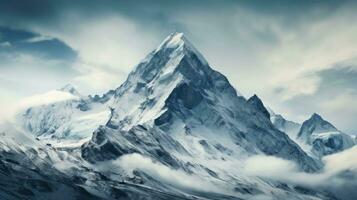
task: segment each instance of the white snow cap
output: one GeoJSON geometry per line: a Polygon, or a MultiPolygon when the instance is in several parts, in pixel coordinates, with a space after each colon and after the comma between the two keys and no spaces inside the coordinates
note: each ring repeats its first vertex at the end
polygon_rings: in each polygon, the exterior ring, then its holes
{"type": "Polygon", "coordinates": [[[159,46],[155,51],[156,52],[157,52],[163,49],[176,49],[185,52],[185,50],[194,53],[200,60],[203,64],[208,65],[208,63],[201,53],[196,49],[193,45],[182,32],[177,32],[170,34],[159,46]]]}
{"type": "Polygon", "coordinates": [[[179,47],[179,46],[184,44],[186,39],[185,38],[183,33],[179,33],[177,32],[169,35],[159,46],[156,50],[157,51],[163,48],[175,48],[179,47]]]}

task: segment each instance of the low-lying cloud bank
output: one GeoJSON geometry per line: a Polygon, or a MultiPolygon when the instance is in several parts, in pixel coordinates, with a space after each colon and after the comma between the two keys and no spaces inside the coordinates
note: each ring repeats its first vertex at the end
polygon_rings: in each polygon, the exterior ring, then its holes
{"type": "MultiPolygon", "coordinates": [[[[336,154],[324,157],[323,160],[325,167],[321,172],[312,174],[301,172],[294,162],[270,156],[257,155],[249,158],[239,164],[244,167],[242,171],[238,166],[235,172],[230,173],[254,177],[260,177],[301,186],[315,190],[328,192],[343,200],[349,200],[357,197],[357,161],[356,157],[357,153],[357,146],[336,154]]],[[[175,187],[186,189],[201,191],[224,193],[228,194],[233,191],[224,183],[220,184],[216,179],[213,181],[200,176],[202,175],[189,174],[181,170],[176,170],[162,164],[142,155],[134,153],[122,156],[117,160],[112,162],[112,164],[120,167],[130,174],[134,170],[139,170],[159,180],[175,187]]],[[[230,168],[229,170],[235,170],[230,168]]]]}
{"type": "Polygon", "coordinates": [[[157,162],[156,162],[149,158],[136,153],[130,154],[120,157],[116,162],[127,171],[138,170],[142,171],[153,177],[157,178],[162,181],[171,185],[185,189],[201,191],[212,192],[222,192],[223,188],[219,186],[216,182],[214,184],[206,180],[201,177],[189,174],[181,170],[176,170],[157,162]]]}
{"type": "Polygon", "coordinates": [[[21,100],[17,103],[17,107],[20,108],[37,107],[35,106],[45,105],[61,101],[64,101],[79,98],[67,92],[60,91],[56,90],[53,91],[50,91],[46,93],[37,95],[34,95],[27,98],[25,98],[21,100]]]}
{"type": "Polygon", "coordinates": [[[339,153],[324,157],[322,160],[325,164],[324,168],[321,172],[313,174],[306,173],[299,171],[295,163],[275,157],[267,156],[254,156],[247,159],[244,165],[244,172],[249,175],[262,177],[276,180],[290,183],[307,187],[314,189],[318,189],[333,193],[338,198],[349,200],[357,197],[357,161],[356,157],[357,153],[357,146],[354,147],[339,153]]]}
{"type": "Polygon", "coordinates": [[[73,95],[70,93],[62,91],[57,90],[53,90],[45,93],[26,97],[20,100],[15,102],[11,105],[6,105],[6,109],[2,109],[0,113],[0,122],[8,121],[12,121],[14,116],[19,112],[25,109],[32,107],[36,107],[38,106],[51,104],[57,102],[70,100],[74,99],[78,99],[78,97],[73,95]]]}

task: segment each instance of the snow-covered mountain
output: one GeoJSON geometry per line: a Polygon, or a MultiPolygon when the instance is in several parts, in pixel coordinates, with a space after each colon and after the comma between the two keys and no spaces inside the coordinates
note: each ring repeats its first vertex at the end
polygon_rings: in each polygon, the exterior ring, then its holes
{"type": "MultiPolygon", "coordinates": [[[[260,153],[278,156],[289,159],[295,159],[306,170],[317,170],[317,164],[304,154],[299,147],[295,144],[284,134],[274,128],[264,112],[239,95],[224,76],[218,72],[211,69],[205,60],[182,34],[174,34],[168,38],[138,66],[129,76],[126,82],[120,87],[116,89],[113,97],[112,110],[112,117],[108,123],[110,128],[125,130],[131,130],[139,125],[157,129],[168,134],[182,145],[187,141],[187,135],[198,140],[203,139],[210,145],[222,145],[226,148],[230,147],[251,153],[260,153]],[[295,156],[287,155],[286,151],[294,152],[295,156]],[[220,140],[216,141],[219,134],[220,140]]],[[[186,147],[187,152],[194,147],[186,147]]],[[[168,146],[167,148],[175,150],[178,149],[168,146]]]]}
{"type": "Polygon", "coordinates": [[[267,109],[269,112],[271,120],[275,127],[284,132],[306,152],[310,155],[319,157],[339,152],[349,148],[356,144],[356,142],[352,136],[347,134],[340,131],[334,126],[330,123],[325,120],[319,115],[315,113],[308,119],[301,124],[285,119],[282,115],[274,113],[271,109],[267,109]]]}
{"type": "MultiPolygon", "coordinates": [[[[17,133],[27,136],[32,143],[22,152],[32,152],[29,158],[47,154],[39,160],[40,165],[35,168],[45,171],[41,175],[45,177],[51,174],[42,163],[50,163],[58,175],[57,179],[66,182],[75,176],[77,181],[70,183],[69,189],[80,187],[89,193],[82,194],[107,199],[172,199],[247,199],[262,198],[285,199],[335,199],[327,193],[314,191],[289,183],[285,183],[247,174],[245,160],[255,156],[272,156],[291,161],[297,165],[299,170],[311,173],[321,170],[322,162],[309,156],[291,139],[283,132],[288,126],[283,125],[279,126],[271,122],[271,114],[256,95],[247,100],[235,90],[224,75],[212,69],[208,63],[182,33],[174,33],[169,36],[136,67],[121,86],[102,95],[84,97],[71,85],[66,86],[59,91],[66,92],[74,97],[63,100],[24,108],[16,116],[17,133]]],[[[15,149],[22,144],[11,145],[16,139],[5,141],[1,149],[3,155],[9,152],[16,155],[21,153],[15,149]]],[[[8,137],[9,131],[5,131],[8,137]]]]}
{"type": "Polygon", "coordinates": [[[308,120],[304,121],[298,133],[298,138],[307,144],[311,146],[311,150],[315,155],[322,156],[342,151],[351,147],[356,144],[351,136],[340,131],[334,126],[332,124],[325,120],[318,114],[314,113],[308,120]]]}

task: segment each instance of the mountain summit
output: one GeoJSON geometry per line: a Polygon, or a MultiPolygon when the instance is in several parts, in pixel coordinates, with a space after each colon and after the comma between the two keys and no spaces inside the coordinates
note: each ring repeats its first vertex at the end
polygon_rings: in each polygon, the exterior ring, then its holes
{"type": "Polygon", "coordinates": [[[255,94],[253,96],[248,99],[248,103],[250,103],[252,105],[258,110],[262,113],[269,119],[270,119],[270,114],[259,97],[255,94]]]}
{"type": "Polygon", "coordinates": [[[300,138],[308,142],[309,143],[311,143],[310,138],[311,134],[316,133],[329,132],[334,131],[338,131],[332,124],[325,120],[319,115],[315,113],[308,119],[309,120],[304,121],[300,130],[298,134],[298,138],[300,138]]]}
{"type": "Polygon", "coordinates": [[[198,50],[194,47],[192,43],[185,37],[183,33],[179,33],[175,32],[177,33],[173,33],[164,40],[155,51],[157,52],[163,49],[175,49],[184,53],[186,52],[190,52],[195,54],[200,60],[200,61],[206,65],[208,65],[208,63],[198,50]]]}
{"type": "MultiPolygon", "coordinates": [[[[157,80],[161,80],[165,82],[172,82],[176,81],[181,82],[177,79],[180,79],[183,81],[190,82],[201,86],[224,87],[227,85],[218,85],[228,81],[224,76],[210,67],[205,59],[187,39],[182,33],[174,33],[169,36],[153,51],[140,63],[137,66],[129,76],[125,84],[128,82],[150,83],[152,84],[157,83],[157,80]]],[[[230,85],[231,91],[235,91],[230,85]]]]}

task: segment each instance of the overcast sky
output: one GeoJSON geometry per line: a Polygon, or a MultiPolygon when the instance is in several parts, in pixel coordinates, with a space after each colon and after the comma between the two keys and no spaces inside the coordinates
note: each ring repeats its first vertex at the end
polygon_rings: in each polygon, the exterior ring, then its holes
{"type": "Polygon", "coordinates": [[[68,1],[35,1],[5,0],[0,2],[0,115],[6,115],[6,111],[12,103],[25,96],[41,93],[58,88],[68,83],[76,85],[83,94],[103,93],[120,85],[130,71],[148,52],[157,47],[166,36],[173,32],[183,32],[206,58],[213,68],[225,74],[236,89],[246,97],[256,94],[261,97],[266,105],[287,118],[301,122],[316,112],[345,132],[357,134],[357,21],[357,4],[352,1],[309,0],[259,1],[218,0],[168,1],[90,1],[86,0],[68,1]]]}

